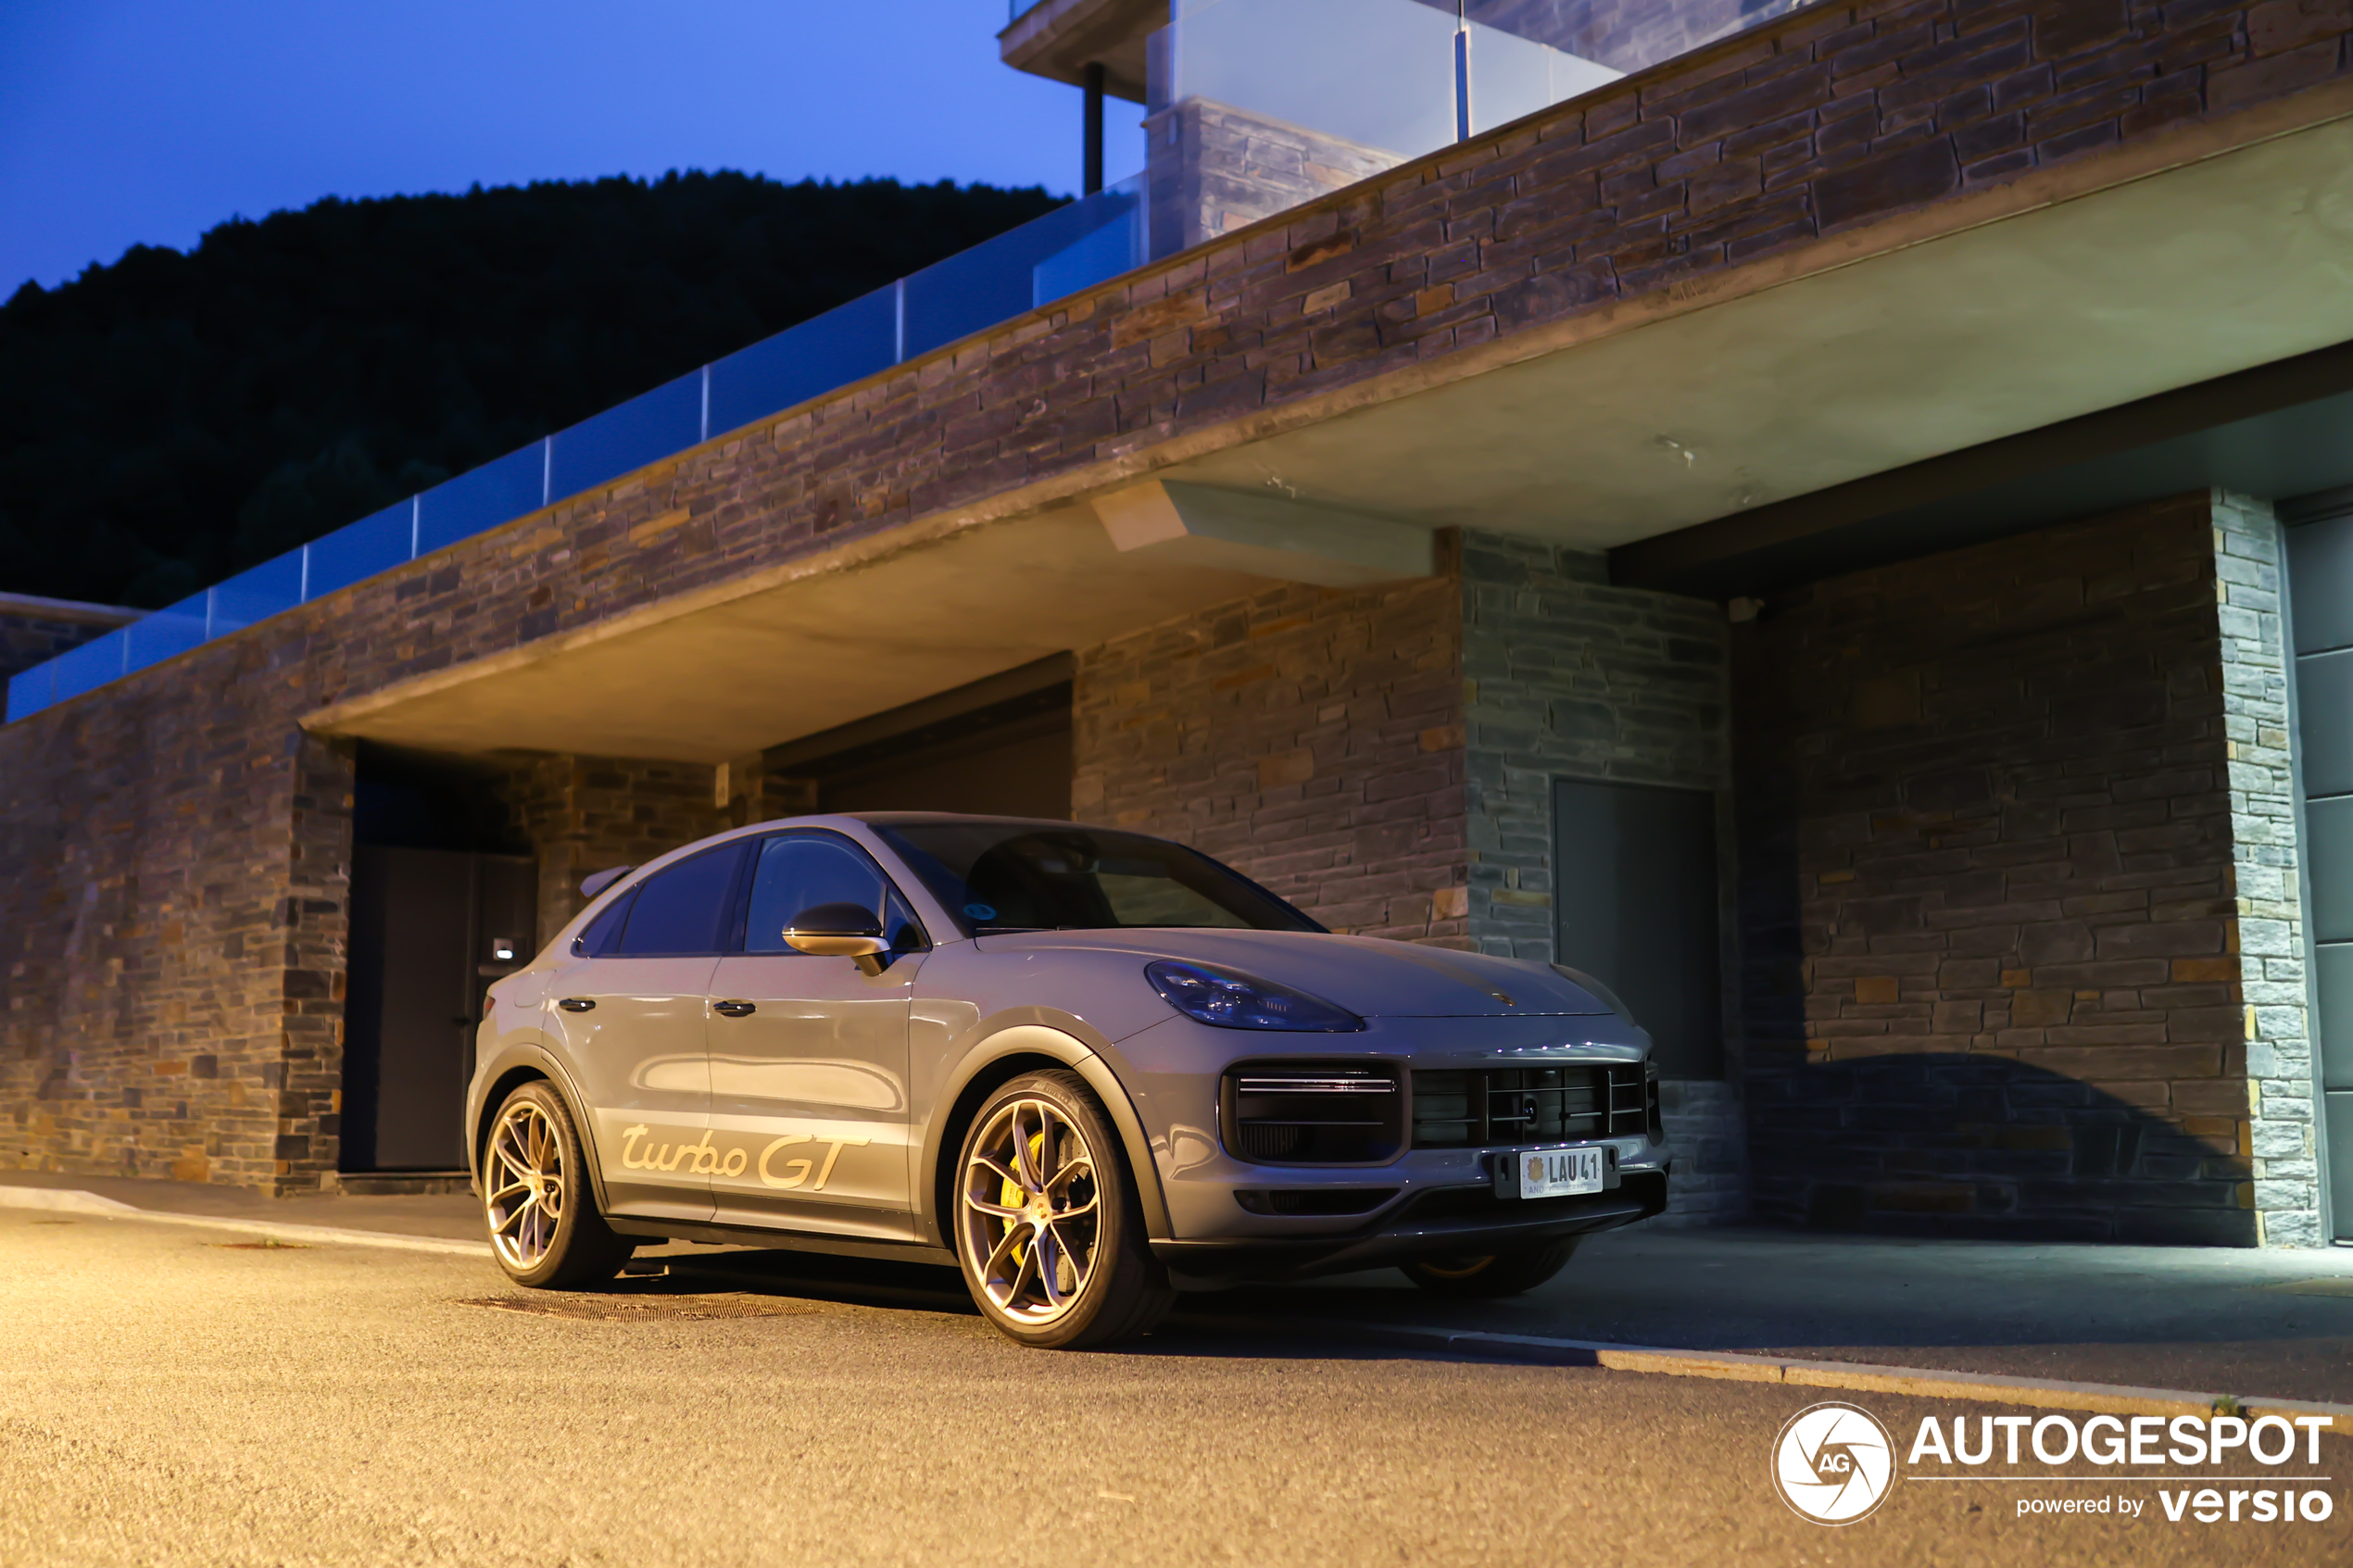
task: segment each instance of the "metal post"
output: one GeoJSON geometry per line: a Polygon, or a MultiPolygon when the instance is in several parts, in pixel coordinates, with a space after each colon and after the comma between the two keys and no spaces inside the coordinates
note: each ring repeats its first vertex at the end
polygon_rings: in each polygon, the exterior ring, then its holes
{"type": "Polygon", "coordinates": [[[1470,36],[1466,17],[1458,6],[1458,29],[1453,40],[1457,142],[1467,141],[1471,134],[1472,118],[1470,68],[1470,36]]]}
{"type": "Polygon", "coordinates": [[[1084,67],[1084,151],[1083,194],[1092,194],[1103,189],[1104,180],[1103,133],[1106,68],[1099,61],[1090,61],[1084,67]]]}

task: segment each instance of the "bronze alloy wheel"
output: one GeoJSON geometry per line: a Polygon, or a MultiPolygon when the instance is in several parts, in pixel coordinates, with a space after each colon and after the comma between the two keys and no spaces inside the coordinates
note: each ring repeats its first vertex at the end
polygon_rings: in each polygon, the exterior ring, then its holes
{"type": "Polygon", "coordinates": [[[541,1266],[553,1245],[565,1206],[569,1184],[561,1140],[546,1110],[533,1099],[518,1096],[505,1108],[494,1128],[488,1146],[489,1164],[484,1185],[486,1213],[492,1241],[502,1262],[514,1272],[528,1272],[541,1266]]]}
{"type": "Polygon", "coordinates": [[[587,1182],[585,1158],[568,1110],[551,1085],[543,1081],[522,1084],[499,1108],[485,1141],[480,1175],[488,1233],[499,1265],[517,1284],[546,1288],[567,1288],[610,1281],[635,1246],[605,1225],[587,1182]]]}
{"type": "Polygon", "coordinates": [[[1007,1085],[982,1108],[965,1139],[955,1179],[953,1220],[959,1261],[977,1305],[999,1328],[1022,1343],[1052,1348],[1099,1344],[1145,1332],[1173,1299],[1163,1271],[1144,1246],[1140,1215],[1114,1135],[1085,1082],[1071,1073],[1030,1073],[1007,1085]]]}

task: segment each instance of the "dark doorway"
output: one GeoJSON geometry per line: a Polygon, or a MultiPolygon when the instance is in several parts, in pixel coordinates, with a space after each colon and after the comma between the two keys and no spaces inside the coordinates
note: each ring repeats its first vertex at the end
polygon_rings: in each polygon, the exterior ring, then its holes
{"type": "Polygon", "coordinates": [[[346,1172],[451,1172],[464,1167],[463,1095],[473,1066],[473,1037],[487,985],[531,960],[537,945],[535,860],[518,849],[501,789],[507,770],[491,764],[363,745],[359,761],[344,1060],[341,1167],[346,1172]]]}
{"type": "Polygon", "coordinates": [[[1066,656],[1042,661],[771,750],[763,762],[770,773],[801,779],[812,787],[816,809],[830,812],[926,810],[1068,820],[1073,767],[1070,661],[1066,656]]]}
{"type": "Polygon", "coordinates": [[[1556,779],[1554,786],[1556,956],[1565,964],[1589,972],[1616,991],[1653,1038],[1661,1073],[1675,1079],[1719,1079],[1723,1074],[1719,879],[1716,796],[1705,791],[1556,779]]]}

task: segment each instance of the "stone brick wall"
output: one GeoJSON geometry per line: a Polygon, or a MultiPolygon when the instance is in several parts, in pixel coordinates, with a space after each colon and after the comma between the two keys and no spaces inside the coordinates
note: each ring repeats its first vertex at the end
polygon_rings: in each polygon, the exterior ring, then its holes
{"type": "Polygon", "coordinates": [[[1176,838],[1230,863],[1337,930],[1468,946],[1464,882],[1460,590],[1451,545],[1441,578],[1350,593],[1290,585],[1079,652],[1074,687],[1074,816],[1176,838]]]}
{"type": "Polygon", "coordinates": [[[2235,1244],[2254,1239],[2230,764],[2215,583],[2214,510],[2203,495],[1816,584],[1774,598],[1733,640],[1750,1119],[1756,1206],[1765,1214],[1820,1223],[2235,1244]]]}
{"type": "Polygon", "coordinates": [[[136,618],[142,612],[108,607],[0,594],[0,688],[8,677],[68,651],[136,618]]]}
{"type": "Polygon", "coordinates": [[[2254,1202],[2261,1240],[2271,1246],[2322,1246],[2311,1022],[2309,1016],[2299,835],[2293,757],[2281,530],[2268,502],[2218,493],[2212,503],[2227,767],[2237,903],[2238,962],[2245,1010],[2254,1202]]]}
{"type": "Polygon", "coordinates": [[[1474,531],[1464,537],[1463,566],[1470,933],[1485,950],[1551,962],[1554,956],[1552,780],[1571,777],[1721,791],[1730,786],[1723,610],[1714,603],[1608,583],[1605,558],[1507,535],[1474,531]]]}
{"type": "MultiPolygon", "coordinates": [[[[1609,584],[1604,558],[1502,534],[1470,531],[1462,546],[1469,934],[1484,950],[1552,962],[1554,953],[1553,780],[1569,777],[1709,790],[1725,802],[1729,843],[1730,744],[1724,617],[1715,603],[1609,584]]],[[[1667,1083],[1662,1091],[1668,1135],[1677,1150],[1668,1219],[1712,1223],[1737,1217],[1747,1208],[1745,1140],[1737,1075],[1739,1028],[1732,977],[1738,915],[1728,865],[1721,925],[1726,940],[1727,1057],[1733,1073],[1724,1083],[1667,1083]]]]}
{"type": "Polygon", "coordinates": [[[6,1004],[0,1015],[0,1166],[211,1180],[271,1187],[331,1166],[340,1060],[328,1057],[340,1024],[351,778],[349,757],[336,746],[249,725],[234,701],[209,701],[261,676],[254,646],[224,648],[198,699],[160,690],[78,704],[6,733],[39,734],[42,748],[10,756],[8,809],[0,815],[0,967],[6,1004]]]}

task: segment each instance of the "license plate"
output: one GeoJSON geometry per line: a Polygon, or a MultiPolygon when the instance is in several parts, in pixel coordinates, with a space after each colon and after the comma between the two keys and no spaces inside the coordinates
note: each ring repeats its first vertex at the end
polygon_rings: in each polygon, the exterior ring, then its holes
{"type": "Polygon", "coordinates": [[[1497,1155],[1496,1184],[1499,1196],[1529,1199],[1600,1193],[1607,1187],[1611,1150],[1607,1146],[1581,1146],[1513,1151],[1497,1155]]]}

